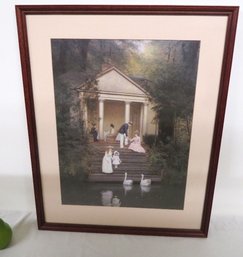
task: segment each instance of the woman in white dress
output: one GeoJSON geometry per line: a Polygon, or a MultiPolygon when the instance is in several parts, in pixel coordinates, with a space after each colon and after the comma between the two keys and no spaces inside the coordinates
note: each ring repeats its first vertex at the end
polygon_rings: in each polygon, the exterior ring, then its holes
{"type": "Polygon", "coordinates": [[[112,148],[113,148],[112,146],[108,146],[102,161],[102,172],[105,173],[113,173],[112,162],[112,148]]]}
{"type": "Polygon", "coordinates": [[[114,124],[111,123],[110,125],[110,129],[109,130],[105,130],[104,133],[104,141],[106,142],[107,141],[107,137],[109,136],[113,136],[115,132],[114,129],[114,124]]]}

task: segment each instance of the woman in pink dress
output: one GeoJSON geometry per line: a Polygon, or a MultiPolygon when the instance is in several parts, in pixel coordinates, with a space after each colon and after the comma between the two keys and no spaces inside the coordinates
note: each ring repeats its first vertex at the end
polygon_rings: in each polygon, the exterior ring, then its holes
{"type": "Polygon", "coordinates": [[[143,153],[145,153],[145,149],[141,146],[141,140],[139,136],[139,134],[136,130],[135,134],[134,138],[133,138],[130,140],[131,142],[128,148],[128,149],[132,150],[136,152],[143,153]]]}

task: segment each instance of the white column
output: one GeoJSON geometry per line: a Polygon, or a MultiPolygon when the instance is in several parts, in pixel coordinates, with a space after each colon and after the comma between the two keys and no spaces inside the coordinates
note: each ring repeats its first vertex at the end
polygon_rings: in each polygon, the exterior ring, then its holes
{"type": "Polygon", "coordinates": [[[103,99],[99,99],[99,139],[103,139],[103,135],[104,133],[103,129],[104,123],[104,101],[103,99]]]}
{"type": "Polygon", "coordinates": [[[130,103],[131,102],[127,101],[125,103],[125,123],[128,123],[130,120],[130,103]]]}
{"type": "Polygon", "coordinates": [[[141,104],[140,109],[140,126],[139,130],[141,138],[142,141],[143,129],[143,118],[144,110],[144,106],[145,105],[141,104]]]}
{"type": "Polygon", "coordinates": [[[85,125],[86,130],[87,128],[87,118],[88,120],[87,111],[87,105],[84,97],[84,93],[82,91],[79,95],[80,103],[80,117],[81,121],[84,121],[85,125]]]}
{"type": "Polygon", "coordinates": [[[143,135],[145,135],[147,131],[147,122],[148,122],[147,120],[148,116],[147,118],[148,114],[148,103],[144,103],[143,112],[143,135]]]}
{"type": "Polygon", "coordinates": [[[84,112],[83,107],[83,100],[84,102],[83,97],[83,92],[80,92],[79,96],[80,102],[80,119],[83,120],[84,119],[83,116],[83,110],[84,112]]]}
{"type": "Polygon", "coordinates": [[[88,124],[88,112],[87,107],[87,103],[84,99],[84,107],[82,108],[84,108],[83,112],[84,118],[85,127],[87,130],[88,124]]]}

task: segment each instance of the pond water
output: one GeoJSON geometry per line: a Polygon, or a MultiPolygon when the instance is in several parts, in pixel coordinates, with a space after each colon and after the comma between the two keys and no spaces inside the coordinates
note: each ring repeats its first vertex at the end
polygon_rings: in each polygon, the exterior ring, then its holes
{"type": "Polygon", "coordinates": [[[185,190],[185,183],[177,184],[155,183],[148,186],[141,187],[138,183],[131,186],[125,186],[121,183],[99,183],[78,181],[72,180],[74,181],[66,181],[62,182],[62,203],[69,205],[81,205],[104,206],[114,206],[127,207],[148,208],[171,209],[183,209],[185,190]]]}

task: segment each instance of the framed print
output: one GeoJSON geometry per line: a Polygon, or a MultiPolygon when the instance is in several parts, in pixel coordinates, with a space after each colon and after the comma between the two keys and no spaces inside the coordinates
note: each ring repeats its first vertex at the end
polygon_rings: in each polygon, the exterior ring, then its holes
{"type": "Polygon", "coordinates": [[[224,6],[127,6],[44,5],[35,6],[22,5],[16,7],[19,40],[29,137],[38,224],[39,229],[109,233],[178,236],[206,237],[208,232],[224,118],[238,14],[238,7],[224,6]]]}

